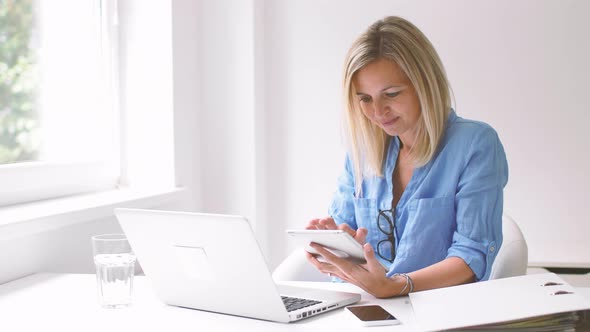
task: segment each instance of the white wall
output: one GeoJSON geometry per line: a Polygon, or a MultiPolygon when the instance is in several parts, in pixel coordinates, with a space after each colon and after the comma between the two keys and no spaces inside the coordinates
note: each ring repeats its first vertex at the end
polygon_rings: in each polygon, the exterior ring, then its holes
{"type": "Polygon", "coordinates": [[[198,117],[202,152],[201,164],[203,188],[207,188],[202,197],[203,205],[208,212],[237,213],[253,217],[253,196],[251,191],[254,187],[255,172],[254,163],[254,85],[253,66],[254,62],[253,37],[253,8],[250,1],[223,1],[201,1],[195,18],[198,22],[199,65],[202,77],[200,84],[201,103],[198,117]]]}

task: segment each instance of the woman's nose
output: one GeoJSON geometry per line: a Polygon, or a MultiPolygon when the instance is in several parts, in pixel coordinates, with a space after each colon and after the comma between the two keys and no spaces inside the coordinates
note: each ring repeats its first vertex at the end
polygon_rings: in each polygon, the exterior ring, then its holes
{"type": "Polygon", "coordinates": [[[386,103],[385,103],[379,99],[376,99],[374,105],[375,116],[378,117],[382,117],[388,113],[389,113],[390,109],[388,104],[386,103]]]}

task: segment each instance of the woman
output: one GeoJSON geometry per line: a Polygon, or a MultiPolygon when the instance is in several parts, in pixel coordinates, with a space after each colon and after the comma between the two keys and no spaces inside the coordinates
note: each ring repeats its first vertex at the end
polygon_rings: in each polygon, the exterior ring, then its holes
{"type": "Polygon", "coordinates": [[[343,85],[346,109],[346,126],[350,145],[344,170],[329,210],[330,217],[310,221],[306,229],[344,229],[364,246],[366,264],[358,265],[337,257],[317,244],[311,244],[325,259],[321,261],[307,253],[307,259],[322,272],[349,282],[380,298],[404,295],[410,292],[460,284],[487,279],[502,240],[503,189],[507,182],[508,166],[502,145],[494,129],[486,124],[461,118],[451,108],[450,89],[442,63],[430,42],[413,24],[399,17],[388,17],[375,23],[353,43],[346,58],[343,85]]]}

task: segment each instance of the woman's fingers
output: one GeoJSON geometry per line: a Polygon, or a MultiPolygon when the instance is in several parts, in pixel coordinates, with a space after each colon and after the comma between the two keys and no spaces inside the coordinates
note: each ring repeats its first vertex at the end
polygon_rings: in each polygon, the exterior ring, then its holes
{"type": "Polygon", "coordinates": [[[319,220],[319,226],[320,224],[323,228],[324,229],[337,229],[337,226],[333,218],[329,217],[327,217],[319,220]]]}
{"type": "Polygon", "coordinates": [[[374,251],[369,243],[363,246],[365,258],[368,263],[361,265],[355,264],[345,259],[338,257],[322,246],[311,242],[310,246],[314,248],[323,258],[325,262],[319,260],[313,255],[306,253],[309,261],[322,273],[337,277],[344,281],[358,286],[367,292],[375,295],[378,290],[374,289],[385,276],[385,270],[376,258],[374,251]]]}
{"type": "Polygon", "coordinates": [[[366,237],[368,233],[368,231],[366,228],[362,227],[357,230],[355,235],[354,237],[360,244],[364,245],[366,241],[366,237]]]}
{"type": "Polygon", "coordinates": [[[326,262],[334,266],[339,270],[343,271],[345,273],[357,264],[355,264],[345,259],[339,257],[335,255],[324,247],[316,243],[311,242],[310,246],[315,249],[316,252],[323,257],[326,262]]]}
{"type": "Polygon", "coordinates": [[[362,245],[366,242],[366,237],[368,233],[368,231],[366,228],[362,227],[357,230],[352,229],[348,224],[340,224],[337,228],[346,232],[352,236],[358,242],[362,245]]]}
{"type": "Polygon", "coordinates": [[[331,263],[336,259],[338,259],[338,257],[333,254],[322,246],[316,243],[312,242],[311,241],[310,245],[318,254],[324,257],[327,261],[331,263]]]}
{"type": "Polygon", "coordinates": [[[352,236],[353,237],[355,237],[357,231],[356,231],[349,226],[349,225],[344,223],[337,226],[337,228],[346,232],[352,236]]]}
{"type": "Polygon", "coordinates": [[[365,265],[366,265],[369,272],[374,273],[384,273],[386,272],[384,268],[375,256],[375,253],[373,249],[370,244],[366,243],[363,247],[364,253],[365,258],[367,262],[365,265]]]}
{"type": "Polygon", "coordinates": [[[305,228],[306,229],[316,230],[337,229],[337,226],[334,220],[330,217],[326,217],[324,218],[320,218],[312,219],[305,228]]]}
{"type": "Polygon", "coordinates": [[[306,251],[305,253],[306,255],[307,260],[313,265],[322,273],[327,274],[330,276],[339,276],[338,273],[337,268],[336,268],[331,264],[318,260],[317,256],[313,255],[306,251]]]}
{"type": "Polygon", "coordinates": [[[310,245],[318,254],[322,256],[325,261],[321,261],[315,256],[306,252],[307,258],[320,272],[337,277],[345,281],[358,286],[367,292],[377,296],[382,290],[378,289],[376,285],[382,284],[383,280],[387,279],[385,268],[379,262],[376,257],[373,249],[370,244],[363,245],[364,255],[367,263],[361,265],[353,263],[343,258],[338,257],[322,246],[312,242],[310,245]]]}
{"type": "Polygon", "coordinates": [[[317,225],[319,224],[320,219],[318,218],[314,219],[313,219],[307,223],[309,224],[304,228],[309,230],[312,229],[317,229],[317,225]]]}

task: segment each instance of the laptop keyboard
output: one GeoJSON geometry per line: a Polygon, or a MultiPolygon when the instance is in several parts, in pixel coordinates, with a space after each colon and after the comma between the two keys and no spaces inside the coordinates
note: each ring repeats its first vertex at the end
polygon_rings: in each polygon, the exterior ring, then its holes
{"type": "Polygon", "coordinates": [[[316,304],[321,303],[321,301],[312,300],[292,297],[282,296],[281,297],[286,308],[288,312],[294,311],[303,308],[316,304]]]}

